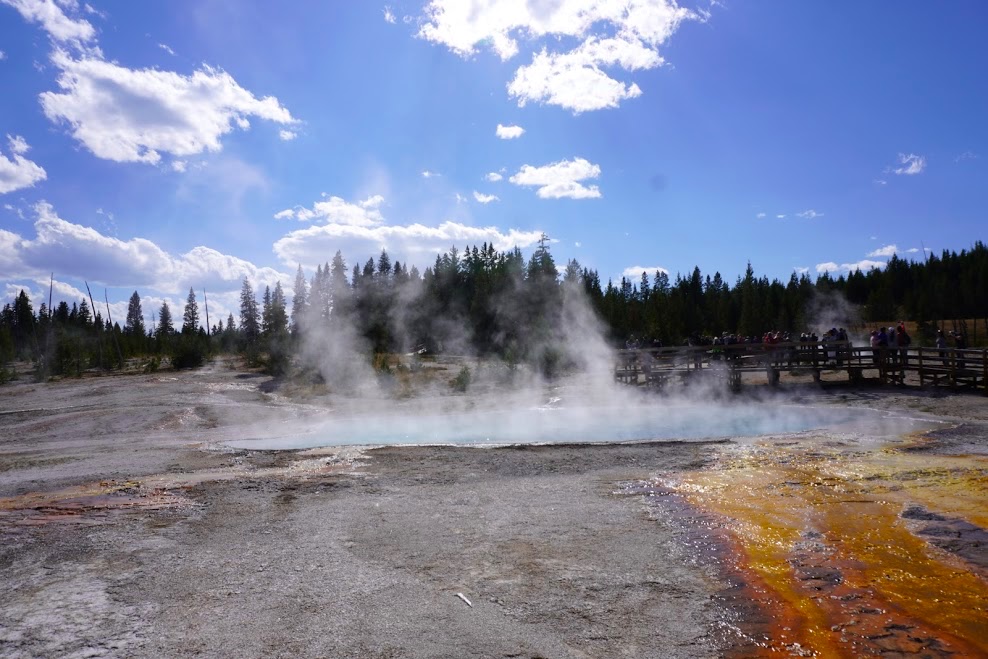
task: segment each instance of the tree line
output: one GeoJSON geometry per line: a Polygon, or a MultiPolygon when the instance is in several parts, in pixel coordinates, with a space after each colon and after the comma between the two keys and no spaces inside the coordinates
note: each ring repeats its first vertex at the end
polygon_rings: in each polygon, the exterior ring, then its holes
{"type": "Polygon", "coordinates": [[[725,332],[754,337],[773,330],[801,333],[822,319],[851,326],[856,320],[875,321],[910,319],[927,328],[945,324],[978,340],[978,322],[988,336],[988,250],[980,240],[970,250],[948,251],[913,262],[893,255],[885,268],[851,272],[846,276],[794,274],[785,282],[756,276],[751,264],[732,286],[718,272],[704,276],[698,267],[688,274],[642,273],[639,279],[601,282],[599,273],[572,260],[558,269],[545,236],[527,261],[518,248],[500,252],[490,244],[446,251],[422,272],[391,259],[386,251],[350,269],[339,251],[308,279],[299,265],[293,288],[291,311],[280,282],[266,289],[259,304],[249,279],[242,281],[239,316],[204,324],[195,290],[190,289],[178,329],[167,301],[154,311],[152,327],[147,327],[139,293],[132,294],[123,326],[104,317],[84,299],[49,309],[43,301],[36,313],[25,290],[0,310],[0,366],[17,359],[32,360],[44,375],[78,374],[89,368],[119,368],[129,357],[147,357],[151,367],[164,355],[177,367],[197,366],[215,352],[242,352],[252,364],[265,364],[272,372],[284,372],[301,346],[310,338],[345,335],[354,339],[348,348],[369,354],[415,351],[493,355],[512,363],[528,361],[548,373],[580,360],[577,346],[572,345],[576,326],[593,332],[592,321],[577,312],[584,303],[614,346],[632,339],[678,346],[691,337],[725,332]]]}

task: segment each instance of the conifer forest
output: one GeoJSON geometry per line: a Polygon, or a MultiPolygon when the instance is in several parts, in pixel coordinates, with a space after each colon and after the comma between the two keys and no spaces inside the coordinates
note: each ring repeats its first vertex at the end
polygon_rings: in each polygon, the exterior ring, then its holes
{"type": "Polygon", "coordinates": [[[567,362],[567,326],[588,321],[573,314],[577,301],[615,348],[632,341],[645,345],[681,345],[690,338],[731,333],[747,338],[775,330],[796,333],[825,329],[821,323],[858,327],[868,323],[903,319],[917,323],[919,343],[929,345],[936,326],[966,333],[972,346],[988,343],[988,251],[982,241],[959,253],[948,251],[915,261],[892,256],[885,268],[837,276],[794,274],[785,282],[757,275],[751,265],[731,283],[720,274],[647,272],[638,280],[602,281],[599,273],[573,260],[558,268],[545,238],[527,261],[518,248],[502,252],[487,244],[446,251],[423,271],[392,260],[387,252],[350,266],[339,251],[307,278],[300,265],[289,298],[280,284],[259,292],[245,279],[242,285],[239,314],[205,320],[203,299],[191,288],[183,309],[143,309],[139,291],[132,294],[125,319],[113,319],[91,298],[48,308],[47,301],[32,300],[23,289],[0,313],[0,368],[16,360],[31,361],[40,376],[80,374],[89,368],[118,369],[130,358],[144,357],[153,369],[165,358],[176,368],[200,366],[211,353],[237,352],[275,372],[284,372],[307,335],[347,331],[359,340],[354,345],[367,354],[406,352],[469,354],[532,363],[549,373],[567,362]],[[145,319],[150,312],[156,322],[150,327],[145,319]]]}

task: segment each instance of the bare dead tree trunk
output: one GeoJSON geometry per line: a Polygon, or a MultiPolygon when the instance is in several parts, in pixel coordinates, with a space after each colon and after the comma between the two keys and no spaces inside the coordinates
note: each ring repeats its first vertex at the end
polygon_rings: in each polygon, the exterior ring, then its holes
{"type": "Polygon", "coordinates": [[[211,331],[209,318],[208,307],[208,300],[206,296],[206,290],[204,287],[204,307],[206,316],[207,330],[207,336],[211,336],[211,331]]]}
{"type": "Polygon", "coordinates": [[[113,324],[108,299],[107,291],[104,288],[104,295],[107,311],[107,319],[111,328],[111,332],[118,355],[118,363],[120,368],[122,369],[124,363],[122,353],[116,333],[113,330],[113,324]]]}
{"type": "Polygon", "coordinates": [[[84,282],[87,288],[91,305],[93,316],[94,325],[96,325],[97,341],[99,360],[99,366],[100,370],[103,370],[103,356],[101,335],[102,331],[101,324],[96,322],[96,311],[88,282],[84,282]]]}
{"type": "Polygon", "coordinates": [[[53,321],[54,317],[52,309],[53,289],[53,271],[50,277],[50,283],[48,307],[48,323],[43,360],[45,376],[47,376],[51,371],[51,338],[53,330],[53,321]]]}

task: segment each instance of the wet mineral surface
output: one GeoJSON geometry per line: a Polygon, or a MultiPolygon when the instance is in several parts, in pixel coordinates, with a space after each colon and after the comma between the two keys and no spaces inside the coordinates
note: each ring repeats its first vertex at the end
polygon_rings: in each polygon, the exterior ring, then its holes
{"type": "Polygon", "coordinates": [[[920,392],[836,389],[790,392],[816,407],[877,408],[939,421],[934,431],[902,435],[851,430],[811,431],[738,440],[471,448],[447,446],[256,451],[226,448],[228,441],[322,418],[336,402],[287,394],[265,378],[221,366],[199,372],[33,384],[20,381],[0,390],[0,651],[3,657],[67,656],[644,657],[774,656],[984,656],[987,651],[985,530],[988,526],[987,400],[973,396],[934,396],[920,392]]]}

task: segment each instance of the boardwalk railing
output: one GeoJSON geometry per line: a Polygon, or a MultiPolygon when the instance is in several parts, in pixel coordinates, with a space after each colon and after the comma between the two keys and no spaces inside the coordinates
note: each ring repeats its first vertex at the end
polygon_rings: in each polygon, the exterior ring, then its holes
{"type": "Polygon", "coordinates": [[[746,372],[761,372],[766,374],[769,384],[778,384],[781,373],[810,374],[819,382],[822,371],[847,371],[850,381],[861,381],[866,371],[875,372],[882,383],[903,383],[908,372],[917,374],[921,386],[928,385],[983,389],[988,396],[988,349],[887,348],[855,347],[848,342],[825,342],[819,343],[740,344],[618,350],[615,371],[616,380],[626,383],[645,386],[664,387],[674,379],[685,385],[698,378],[722,378],[733,390],[740,387],[742,374],[746,372]]]}

